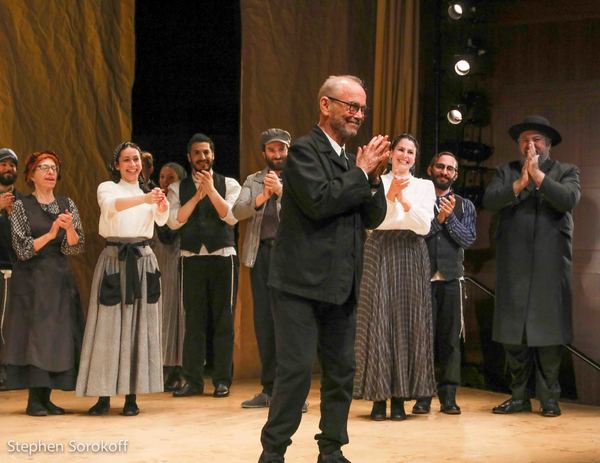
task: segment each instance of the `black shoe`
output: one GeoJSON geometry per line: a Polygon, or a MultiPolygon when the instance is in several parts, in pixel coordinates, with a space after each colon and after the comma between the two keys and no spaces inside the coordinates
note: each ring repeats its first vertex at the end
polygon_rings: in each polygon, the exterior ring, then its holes
{"type": "Polygon", "coordinates": [[[270,407],[271,400],[271,396],[264,392],[256,394],[252,399],[245,400],[247,401],[242,402],[241,407],[244,408],[266,408],[270,407]]]}
{"type": "Polygon", "coordinates": [[[42,402],[43,388],[29,388],[29,393],[27,405],[26,410],[26,414],[30,416],[48,416],[48,411],[42,402]]]}
{"type": "Polygon", "coordinates": [[[531,403],[529,399],[518,399],[510,398],[499,405],[493,408],[493,413],[498,414],[509,414],[521,412],[529,412],[532,410],[531,403]]]}
{"type": "Polygon", "coordinates": [[[110,408],[110,397],[102,396],[98,399],[97,403],[88,410],[88,415],[94,416],[98,416],[109,413],[110,408]]]}
{"type": "Polygon", "coordinates": [[[440,411],[443,413],[451,415],[457,415],[461,414],[461,410],[459,406],[457,405],[455,401],[451,400],[447,400],[443,402],[442,402],[440,406],[440,411]]]}
{"type": "Polygon", "coordinates": [[[557,401],[553,399],[551,399],[542,403],[540,409],[542,416],[547,417],[556,417],[561,415],[561,410],[557,401]]]}
{"type": "Polygon", "coordinates": [[[163,371],[165,372],[165,376],[164,391],[168,392],[172,392],[177,390],[183,386],[184,382],[181,377],[180,372],[180,367],[163,367],[163,371]]]}
{"type": "Polygon", "coordinates": [[[386,402],[385,400],[383,401],[374,401],[373,404],[372,410],[370,416],[372,420],[377,421],[382,421],[386,420],[386,402]]]}
{"type": "Polygon", "coordinates": [[[121,415],[126,416],[135,416],[139,414],[139,409],[136,402],[136,394],[127,394],[125,402],[121,415]]]}
{"type": "Polygon", "coordinates": [[[317,460],[317,463],[352,463],[348,459],[343,456],[341,450],[336,450],[335,452],[327,454],[320,453],[317,460]]]}
{"type": "Polygon", "coordinates": [[[173,397],[186,397],[199,395],[203,395],[203,387],[195,385],[188,381],[187,383],[175,391],[173,393],[173,397]]]}
{"type": "Polygon", "coordinates": [[[419,398],[415,403],[412,409],[412,414],[426,414],[430,413],[431,399],[432,398],[419,398]]]}
{"type": "Polygon", "coordinates": [[[283,455],[282,455],[272,452],[263,451],[260,456],[258,463],[284,463],[284,459],[283,455]]]}
{"type": "Polygon", "coordinates": [[[213,395],[215,397],[220,398],[229,396],[230,392],[229,386],[226,385],[222,383],[218,383],[220,384],[217,384],[214,390],[213,395]]]}
{"type": "Polygon", "coordinates": [[[49,415],[61,415],[65,414],[65,410],[62,408],[56,405],[50,401],[51,389],[49,388],[42,388],[40,396],[42,405],[47,409],[49,415]]]}
{"type": "Polygon", "coordinates": [[[391,398],[391,410],[390,419],[396,421],[401,421],[407,418],[404,408],[404,399],[400,398],[391,398]]]}

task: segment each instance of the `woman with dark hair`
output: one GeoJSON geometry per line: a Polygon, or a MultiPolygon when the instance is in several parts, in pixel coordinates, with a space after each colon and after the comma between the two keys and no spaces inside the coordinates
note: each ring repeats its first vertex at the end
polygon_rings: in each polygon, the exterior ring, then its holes
{"type": "Polygon", "coordinates": [[[432,181],[417,178],[412,176],[418,149],[418,141],[411,134],[402,134],[393,140],[390,153],[391,171],[381,176],[387,200],[386,219],[368,236],[364,250],[364,268],[357,309],[356,349],[356,373],[354,385],[354,397],[374,401],[371,418],[377,421],[386,419],[386,400],[391,399],[391,420],[405,420],[404,400],[434,395],[435,390],[429,257],[424,237],[430,229],[436,197],[432,181]]]}
{"type": "Polygon", "coordinates": [[[25,171],[26,182],[34,189],[31,194],[15,201],[10,215],[12,244],[18,259],[12,268],[11,299],[3,324],[4,344],[2,351],[2,363],[7,365],[6,389],[30,388],[26,413],[32,416],[61,415],[65,413],[64,409],[53,404],[50,399],[51,389],[74,390],[83,329],[80,299],[67,256],[83,252],[84,239],[83,230],[77,208],[71,198],[55,196],[54,189],[59,178],[61,162],[56,154],[50,151],[41,151],[30,155],[26,162],[25,171]]]}
{"type": "Polygon", "coordinates": [[[140,187],[139,178],[142,169],[141,150],[135,143],[125,142],[116,147],[111,166],[114,180],[101,183],[96,191],[100,209],[99,234],[106,239],[106,246],[99,257],[93,277],[77,387],[77,395],[100,396],[98,401],[87,413],[91,415],[107,414],[110,408],[110,395],[125,394],[124,416],[133,416],[139,413],[135,394],[163,391],[161,340],[161,307],[160,274],[155,256],[149,244],[154,230],[154,223],[165,225],[168,215],[168,206],[164,193],[158,187],[145,194],[140,187]]]}
{"type": "MultiPolygon", "coordinates": [[[[181,386],[181,372],[183,349],[185,317],[180,289],[181,285],[179,267],[180,245],[180,239],[178,230],[172,230],[166,226],[156,228],[158,240],[154,240],[153,247],[161,270],[162,298],[162,331],[163,369],[166,391],[174,391],[181,386]]],[[[186,171],[180,164],[173,162],[168,162],[161,168],[159,178],[159,185],[166,196],[171,184],[179,182],[187,177],[186,171]]]]}

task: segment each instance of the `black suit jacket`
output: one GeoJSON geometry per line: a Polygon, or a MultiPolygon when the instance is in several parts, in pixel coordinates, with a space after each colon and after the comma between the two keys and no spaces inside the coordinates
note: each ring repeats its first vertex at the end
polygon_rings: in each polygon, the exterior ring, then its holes
{"type": "Polygon", "coordinates": [[[386,211],[386,203],[382,184],[373,195],[368,181],[363,171],[355,166],[355,157],[349,154],[348,165],[337,155],[323,131],[316,125],[309,134],[299,139],[290,149],[283,175],[283,192],[280,217],[280,224],[270,263],[269,285],[277,289],[307,298],[333,304],[342,304],[350,297],[352,289],[358,290],[361,271],[365,228],[374,228],[383,221],[386,211]]]}

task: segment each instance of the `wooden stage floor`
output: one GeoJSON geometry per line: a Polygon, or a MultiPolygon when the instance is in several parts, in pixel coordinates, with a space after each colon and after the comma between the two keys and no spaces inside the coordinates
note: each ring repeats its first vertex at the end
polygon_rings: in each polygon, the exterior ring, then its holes
{"type": "MultiPolygon", "coordinates": [[[[160,462],[255,463],[260,453],[259,433],[267,415],[267,409],[244,410],[239,407],[241,402],[259,390],[256,381],[239,381],[233,384],[231,397],[217,400],[210,395],[176,399],[165,393],[140,396],[138,403],[142,411],[138,417],[121,417],[122,397],[114,399],[110,416],[90,417],[84,413],[95,401],[91,398],[76,398],[73,393],[57,392],[53,394],[54,402],[71,412],[64,416],[30,417],[24,414],[26,391],[0,392],[0,462],[24,461],[111,462],[160,462]]],[[[422,416],[410,415],[404,422],[372,422],[368,417],[371,404],[365,401],[354,401],[350,413],[349,425],[350,443],[342,449],[352,463],[447,462],[524,463],[585,463],[600,462],[600,407],[562,403],[563,416],[555,418],[544,418],[537,413],[538,403],[534,402],[536,412],[502,416],[491,414],[491,408],[505,399],[504,395],[464,388],[459,391],[458,401],[464,413],[459,416],[448,416],[439,412],[435,399],[432,414],[422,416]]],[[[315,463],[318,449],[312,436],[318,431],[319,409],[318,381],[314,380],[309,398],[310,405],[286,455],[286,462],[315,463]]],[[[413,404],[407,403],[408,413],[413,404]]]]}

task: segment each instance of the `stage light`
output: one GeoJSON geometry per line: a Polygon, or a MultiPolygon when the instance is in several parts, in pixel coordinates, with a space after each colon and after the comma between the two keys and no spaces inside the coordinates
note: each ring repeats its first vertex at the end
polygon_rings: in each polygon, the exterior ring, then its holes
{"type": "Polygon", "coordinates": [[[466,75],[470,72],[471,68],[471,66],[468,60],[463,58],[456,60],[454,67],[454,70],[458,75],[462,76],[466,75]]]}
{"type": "Polygon", "coordinates": [[[483,127],[489,124],[490,120],[490,113],[489,102],[487,96],[480,92],[468,92],[461,97],[459,102],[451,106],[446,115],[448,122],[453,125],[458,125],[462,123],[473,126],[483,127]]]}
{"type": "Polygon", "coordinates": [[[454,20],[458,20],[462,18],[464,12],[463,7],[460,2],[451,2],[448,8],[448,14],[450,18],[454,20]]]}
{"type": "Polygon", "coordinates": [[[457,125],[463,122],[464,117],[466,109],[464,105],[453,105],[447,113],[447,120],[453,125],[457,125]]]}
{"type": "Polygon", "coordinates": [[[484,61],[486,61],[485,56],[487,53],[487,49],[483,47],[478,39],[472,37],[468,37],[463,53],[454,55],[453,68],[455,73],[460,76],[464,76],[475,73],[480,73],[485,67],[484,61]]]}

